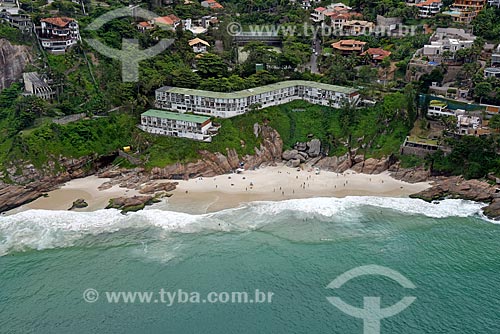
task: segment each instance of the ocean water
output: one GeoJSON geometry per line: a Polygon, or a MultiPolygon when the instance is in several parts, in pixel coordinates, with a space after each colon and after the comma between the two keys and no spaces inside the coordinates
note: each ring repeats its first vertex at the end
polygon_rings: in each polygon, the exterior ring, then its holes
{"type": "Polygon", "coordinates": [[[363,333],[363,320],[349,316],[330,303],[326,298],[336,296],[354,307],[363,308],[364,297],[380,297],[382,309],[391,306],[407,295],[417,299],[402,312],[381,320],[380,333],[500,333],[500,227],[480,215],[481,204],[459,200],[447,200],[432,204],[418,200],[368,197],[349,197],[343,199],[327,198],[251,203],[239,208],[202,215],[193,215],[152,208],[125,216],[114,210],[106,210],[90,213],[31,211],[0,218],[0,333],[349,333],[363,333]],[[379,275],[369,275],[353,278],[338,289],[326,288],[334,279],[354,268],[368,265],[384,266],[401,274],[414,284],[415,289],[407,289],[392,279],[379,275]],[[248,292],[253,298],[255,291],[273,294],[271,302],[202,302],[211,293],[248,292]],[[109,302],[110,292],[152,292],[151,302],[109,302]],[[172,293],[188,292],[192,303],[174,298],[174,304],[159,298],[160,289],[172,293]]]}

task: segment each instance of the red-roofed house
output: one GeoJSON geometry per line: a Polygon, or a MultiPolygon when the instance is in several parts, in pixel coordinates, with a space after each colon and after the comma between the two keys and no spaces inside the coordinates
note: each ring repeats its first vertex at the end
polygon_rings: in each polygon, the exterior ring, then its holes
{"type": "Polygon", "coordinates": [[[324,7],[317,7],[319,8],[315,8],[313,12],[311,14],[311,20],[316,23],[324,21],[325,17],[325,12],[328,10],[324,7]]]}
{"type": "Polygon", "coordinates": [[[439,13],[440,12],[443,5],[441,0],[426,0],[415,5],[418,7],[419,11],[419,17],[424,18],[432,17],[439,13]]]}
{"type": "Polygon", "coordinates": [[[345,22],[349,20],[362,18],[362,14],[355,12],[350,11],[352,8],[342,3],[336,3],[326,6],[328,7],[319,7],[315,9],[311,14],[311,20],[316,23],[323,22],[326,18],[330,18],[332,27],[336,30],[341,30],[345,22]]]}
{"type": "Polygon", "coordinates": [[[38,38],[43,48],[52,53],[64,53],[70,47],[76,44],[81,40],[79,32],[79,26],[76,20],[68,17],[55,17],[51,18],[47,18],[41,19],[41,26],[36,28],[38,38]]]}
{"type": "Polygon", "coordinates": [[[207,1],[202,1],[201,4],[203,7],[212,9],[214,10],[223,9],[224,7],[219,3],[215,0],[205,0],[207,1]]]}
{"type": "Polygon", "coordinates": [[[147,21],[139,22],[137,25],[137,29],[144,32],[144,31],[152,29],[158,26],[169,27],[167,28],[175,29],[181,24],[182,20],[175,15],[171,14],[163,17],[158,17],[146,22],[147,21]]]}
{"type": "Polygon", "coordinates": [[[343,55],[357,54],[357,55],[361,54],[364,50],[364,46],[368,43],[364,42],[355,40],[341,40],[337,42],[336,42],[331,45],[335,50],[343,55]]]}
{"type": "Polygon", "coordinates": [[[384,50],[380,48],[370,48],[361,54],[362,56],[367,55],[369,55],[372,60],[375,61],[381,61],[391,55],[391,52],[384,50]]]}

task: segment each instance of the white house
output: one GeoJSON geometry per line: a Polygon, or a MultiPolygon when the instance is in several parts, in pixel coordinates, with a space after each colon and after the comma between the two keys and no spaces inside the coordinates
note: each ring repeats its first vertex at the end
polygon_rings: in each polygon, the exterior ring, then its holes
{"type": "Polygon", "coordinates": [[[211,45],[207,42],[199,38],[194,38],[196,39],[193,39],[188,42],[189,46],[193,48],[193,52],[198,53],[205,53],[207,52],[207,48],[211,45]]]}
{"type": "Polygon", "coordinates": [[[440,101],[434,100],[432,100],[429,105],[427,112],[427,115],[433,117],[454,116],[456,116],[454,112],[448,109],[448,107],[446,103],[440,101]]]}
{"type": "Polygon", "coordinates": [[[64,53],[69,48],[77,44],[81,40],[79,32],[79,26],[76,20],[68,17],[56,17],[52,18],[47,18],[41,19],[41,26],[38,30],[38,38],[43,48],[52,53],[64,53]]]}
{"type": "Polygon", "coordinates": [[[445,51],[449,51],[453,54],[459,50],[472,47],[475,39],[477,38],[474,35],[467,33],[462,29],[450,28],[437,28],[437,29],[433,36],[431,37],[430,44],[424,45],[423,52],[423,56],[428,56],[432,61],[434,57],[440,58],[445,51]]]}
{"type": "Polygon", "coordinates": [[[480,117],[474,116],[463,115],[459,115],[457,118],[457,130],[459,134],[465,135],[470,134],[474,134],[474,130],[476,130],[480,127],[481,123],[481,121],[480,117]]]}

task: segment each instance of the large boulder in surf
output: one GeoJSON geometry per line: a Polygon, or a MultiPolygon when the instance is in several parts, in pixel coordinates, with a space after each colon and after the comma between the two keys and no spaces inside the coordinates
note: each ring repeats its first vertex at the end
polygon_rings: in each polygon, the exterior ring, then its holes
{"type": "Polygon", "coordinates": [[[484,208],[484,213],[488,218],[496,220],[500,220],[500,198],[495,198],[490,205],[484,208]]]}

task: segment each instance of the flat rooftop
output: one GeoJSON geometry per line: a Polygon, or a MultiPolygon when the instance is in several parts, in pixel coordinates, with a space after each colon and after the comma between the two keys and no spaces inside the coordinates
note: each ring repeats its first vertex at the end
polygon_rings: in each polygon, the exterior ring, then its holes
{"type": "Polygon", "coordinates": [[[162,118],[173,120],[177,120],[182,121],[198,123],[203,123],[210,119],[210,117],[195,115],[178,113],[174,112],[170,112],[162,110],[151,109],[141,114],[141,116],[146,116],[162,118]]]}
{"type": "Polygon", "coordinates": [[[296,80],[292,80],[290,81],[283,81],[278,83],[262,86],[240,91],[228,93],[217,92],[175,87],[166,86],[158,89],[156,91],[174,93],[188,95],[200,96],[210,98],[219,98],[223,99],[228,98],[243,98],[278,90],[298,86],[303,86],[325,90],[334,91],[347,94],[351,94],[357,92],[355,88],[327,84],[310,81],[296,80]]]}
{"type": "Polygon", "coordinates": [[[42,80],[38,73],[34,72],[26,72],[24,73],[23,74],[23,80],[29,80],[34,86],[41,87],[50,87],[46,82],[42,80]]]}
{"type": "Polygon", "coordinates": [[[438,141],[436,140],[414,136],[408,136],[407,138],[407,142],[412,143],[420,144],[425,145],[434,146],[438,146],[438,141]]]}

